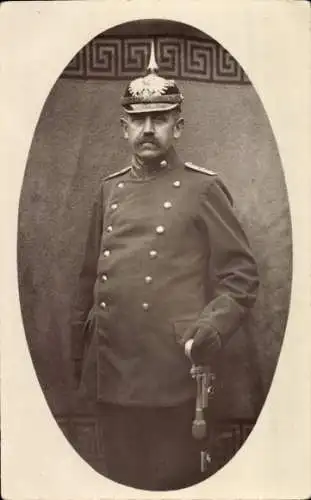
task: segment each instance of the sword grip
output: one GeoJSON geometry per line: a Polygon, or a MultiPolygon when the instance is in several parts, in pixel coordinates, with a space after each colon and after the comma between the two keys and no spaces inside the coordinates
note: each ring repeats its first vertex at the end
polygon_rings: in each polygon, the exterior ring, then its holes
{"type": "Polygon", "coordinates": [[[192,365],[191,372],[190,372],[192,376],[196,381],[197,388],[196,405],[195,417],[192,423],[192,434],[195,439],[204,439],[207,435],[207,424],[205,418],[204,412],[204,408],[208,408],[208,397],[212,390],[212,382],[214,379],[214,375],[210,371],[208,367],[198,366],[192,365]]]}
{"type": "Polygon", "coordinates": [[[195,418],[192,423],[192,434],[195,439],[200,440],[206,437],[207,429],[207,427],[202,408],[197,408],[196,407],[195,418]]]}

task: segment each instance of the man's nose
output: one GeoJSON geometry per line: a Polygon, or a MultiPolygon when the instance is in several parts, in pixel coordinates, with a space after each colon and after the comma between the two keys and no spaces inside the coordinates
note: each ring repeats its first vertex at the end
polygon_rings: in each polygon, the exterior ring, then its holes
{"type": "Polygon", "coordinates": [[[150,116],[146,116],[145,119],[143,127],[143,132],[146,134],[150,133],[154,133],[154,127],[152,119],[150,116]]]}

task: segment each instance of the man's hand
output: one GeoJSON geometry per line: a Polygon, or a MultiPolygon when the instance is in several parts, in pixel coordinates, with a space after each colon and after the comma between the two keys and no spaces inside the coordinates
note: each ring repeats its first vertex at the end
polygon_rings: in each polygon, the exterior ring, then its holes
{"type": "Polygon", "coordinates": [[[204,365],[212,363],[217,353],[221,347],[221,341],[219,333],[210,325],[199,320],[186,331],[183,337],[185,349],[185,353],[195,365],[204,365]]]}

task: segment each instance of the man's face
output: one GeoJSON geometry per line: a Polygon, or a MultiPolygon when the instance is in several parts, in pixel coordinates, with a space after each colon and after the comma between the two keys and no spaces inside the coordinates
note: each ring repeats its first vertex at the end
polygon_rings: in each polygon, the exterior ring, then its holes
{"type": "Polygon", "coordinates": [[[132,149],[133,153],[145,162],[152,161],[164,156],[175,140],[179,138],[181,134],[183,125],[183,120],[176,111],[167,111],[132,114],[121,120],[123,126],[124,136],[128,141],[132,149]]]}

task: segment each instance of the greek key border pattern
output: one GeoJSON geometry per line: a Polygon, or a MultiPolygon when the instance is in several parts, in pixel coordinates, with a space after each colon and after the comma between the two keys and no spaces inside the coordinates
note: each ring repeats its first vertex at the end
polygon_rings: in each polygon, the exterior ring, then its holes
{"type": "MultiPolygon", "coordinates": [[[[154,37],[157,62],[160,68],[160,75],[181,80],[190,80],[204,82],[231,84],[250,84],[249,79],[237,61],[222,46],[212,39],[189,38],[159,36],[154,37]]],[[[127,80],[144,74],[149,60],[151,44],[151,39],[140,37],[122,38],[98,36],[79,51],[66,67],[61,76],[65,78],[100,80],[127,80]]]]}

